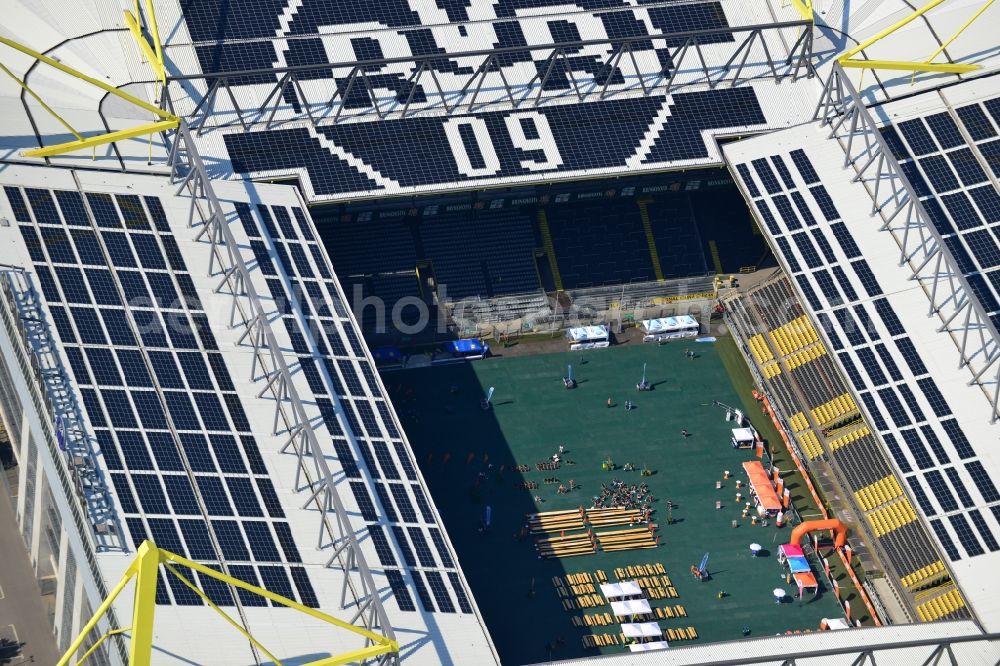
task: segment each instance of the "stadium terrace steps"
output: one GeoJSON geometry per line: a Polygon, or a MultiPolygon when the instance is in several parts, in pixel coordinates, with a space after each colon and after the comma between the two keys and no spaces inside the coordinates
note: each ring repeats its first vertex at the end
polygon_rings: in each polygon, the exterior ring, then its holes
{"type": "Polygon", "coordinates": [[[823,448],[813,430],[808,430],[796,436],[807,457],[811,460],[820,457],[823,453],[823,448]]]}
{"type": "Polygon", "coordinates": [[[558,291],[564,291],[564,288],[561,276],[550,229],[545,210],[540,208],[537,215],[537,219],[543,245],[548,261],[555,286],[558,291]]]}
{"type": "Polygon", "coordinates": [[[868,512],[866,515],[876,536],[881,536],[889,532],[912,522],[916,519],[916,514],[908,499],[903,498],[895,500],[891,503],[868,512]]]}
{"type": "Polygon", "coordinates": [[[965,600],[961,594],[956,588],[938,597],[917,606],[917,612],[922,621],[928,622],[945,618],[954,614],[965,607],[965,600]]]}
{"type": "MultiPolygon", "coordinates": [[[[884,565],[899,576],[897,593],[907,600],[914,618],[916,606],[926,600],[916,598],[915,593],[931,584],[944,585],[951,583],[950,575],[920,522],[915,519],[915,509],[906,498],[901,481],[895,476],[875,436],[857,411],[857,406],[849,396],[847,386],[830,353],[820,354],[785,374],[770,376],[767,368],[782,359],[787,365],[789,358],[783,351],[795,356],[805,350],[821,348],[819,341],[810,341],[816,332],[791,293],[788,279],[783,276],[756,287],[746,294],[728,298],[725,302],[735,333],[741,333],[746,343],[748,361],[759,366],[775,409],[787,415],[788,426],[805,457],[811,461],[822,457],[824,440],[846,483],[844,490],[852,494],[880,548],[884,565]],[[831,432],[825,438],[812,428],[807,405],[803,405],[791,387],[794,382],[806,400],[818,405],[813,411],[816,422],[830,421],[835,426],[853,414],[857,415],[854,421],[831,432]],[[749,334],[764,329],[767,333],[749,334]]],[[[968,615],[968,609],[960,607],[951,611],[955,617],[968,615]]],[[[935,588],[933,595],[944,591],[935,588]]]]}
{"type": "Polygon", "coordinates": [[[887,476],[868,486],[861,488],[855,492],[855,496],[859,504],[864,511],[869,511],[886,504],[902,495],[903,491],[899,483],[894,476],[887,476]]]}
{"type": "Polygon", "coordinates": [[[656,279],[662,282],[665,278],[661,266],[658,252],[648,209],[648,204],[652,199],[645,198],[639,198],[636,202],[640,212],[640,218],[642,222],[656,279]]]}
{"type": "Polygon", "coordinates": [[[907,588],[916,588],[947,574],[946,569],[941,559],[931,564],[924,566],[909,574],[901,578],[902,584],[907,588]]]}
{"type": "Polygon", "coordinates": [[[858,414],[858,407],[849,393],[845,393],[827,402],[822,404],[811,410],[812,415],[819,424],[824,427],[830,426],[844,420],[853,415],[858,414]]]}

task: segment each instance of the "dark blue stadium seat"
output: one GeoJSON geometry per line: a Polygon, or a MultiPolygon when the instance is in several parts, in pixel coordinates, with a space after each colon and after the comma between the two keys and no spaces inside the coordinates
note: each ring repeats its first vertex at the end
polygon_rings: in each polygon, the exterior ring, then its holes
{"type": "Polygon", "coordinates": [[[570,289],[653,280],[655,276],[645,233],[636,203],[632,199],[602,200],[571,205],[557,204],[546,207],[546,214],[564,287],[570,289]]]}

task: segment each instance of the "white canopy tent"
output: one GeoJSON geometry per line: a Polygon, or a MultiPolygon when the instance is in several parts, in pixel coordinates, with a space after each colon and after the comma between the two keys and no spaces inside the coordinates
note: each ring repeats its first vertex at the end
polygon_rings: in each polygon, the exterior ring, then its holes
{"type": "Polygon", "coordinates": [[[652,642],[633,644],[628,645],[630,652],[639,652],[659,650],[668,648],[670,644],[666,641],[652,641],[652,642]]]}
{"type": "Polygon", "coordinates": [[[644,342],[657,342],[671,339],[697,336],[700,329],[698,321],[690,315],[680,315],[675,317],[665,317],[653,319],[642,320],[640,324],[644,332],[644,342]]]}
{"type": "Polygon", "coordinates": [[[732,436],[731,443],[733,448],[752,448],[756,439],[755,431],[751,428],[742,427],[744,428],[735,428],[731,429],[732,436]]]}
{"type": "Polygon", "coordinates": [[[610,343],[610,334],[608,326],[604,325],[593,325],[587,326],[570,328],[566,332],[566,336],[570,342],[570,350],[579,350],[608,347],[610,343]]]}
{"type": "Polygon", "coordinates": [[[611,602],[612,612],[616,617],[625,617],[635,615],[641,615],[650,614],[652,610],[648,601],[644,599],[635,600],[617,601],[611,602]]]}
{"type": "Polygon", "coordinates": [[[618,599],[642,595],[642,589],[635,581],[624,581],[619,583],[609,583],[600,585],[602,594],[610,601],[618,599]]]}
{"type": "Polygon", "coordinates": [[[654,622],[647,622],[643,623],[622,623],[622,631],[627,638],[662,638],[663,632],[658,623],[654,622]]]}

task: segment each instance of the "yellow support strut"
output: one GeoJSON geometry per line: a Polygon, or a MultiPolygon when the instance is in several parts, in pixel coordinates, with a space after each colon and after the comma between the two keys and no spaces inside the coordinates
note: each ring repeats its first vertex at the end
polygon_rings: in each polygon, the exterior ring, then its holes
{"type": "Polygon", "coordinates": [[[135,579],[131,628],[111,630],[100,637],[75,664],[80,666],[109,636],[131,632],[129,666],[149,666],[152,655],[157,580],[161,565],[201,598],[229,624],[256,646],[277,666],[282,666],[282,662],[269,651],[242,626],[210,600],[206,594],[178,571],[177,566],[182,566],[229,585],[263,597],[338,628],[353,632],[366,639],[371,645],[309,662],[301,666],[340,666],[344,664],[357,663],[383,654],[398,653],[399,647],[397,642],[363,627],[357,626],[264,589],[227,575],[171,552],[157,548],[153,542],[147,540],[142,543],[135,558],[120,581],[86,624],[56,666],[68,666],[86,638],[130,581],[135,579]]]}
{"type": "Polygon", "coordinates": [[[125,10],[124,15],[125,22],[146,58],[150,63],[161,85],[166,85],[165,63],[154,9],[152,0],[145,0],[145,13],[140,15],[139,0],[135,0],[133,12],[125,10]],[[152,38],[152,45],[142,33],[142,26],[139,21],[141,17],[145,17],[144,23],[152,38]]]}
{"type": "Polygon", "coordinates": [[[838,61],[841,66],[847,68],[897,70],[917,72],[966,73],[982,69],[978,64],[934,63],[930,62],[936,57],[976,20],[981,16],[994,0],[989,0],[924,62],[884,60],[852,60],[853,56],[919,18],[947,0],[933,0],[903,19],[881,31],[838,57],[838,61]]]}
{"type": "MultiPolygon", "coordinates": [[[[4,66],[0,66],[9,75],[78,139],[73,141],[23,152],[22,155],[29,157],[48,157],[146,135],[150,135],[176,128],[181,121],[178,117],[156,106],[122,91],[107,83],[89,76],[52,58],[8,38],[0,36],[0,43],[20,52],[73,77],[95,86],[157,116],[161,120],[135,128],[115,131],[88,137],[83,136],[73,128],[35,93],[26,83],[18,78],[4,66]]],[[[158,50],[158,37],[156,37],[158,50]]]]}
{"type": "Polygon", "coordinates": [[[22,152],[23,157],[47,157],[57,155],[142,136],[155,134],[178,128],[180,121],[177,117],[172,119],[159,121],[133,128],[125,129],[83,138],[73,141],[22,152]]]}

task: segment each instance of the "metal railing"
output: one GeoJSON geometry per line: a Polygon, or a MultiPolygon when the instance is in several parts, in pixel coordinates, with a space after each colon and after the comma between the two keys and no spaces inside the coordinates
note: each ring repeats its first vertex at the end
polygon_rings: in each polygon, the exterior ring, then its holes
{"type": "MultiPolygon", "coordinates": [[[[292,452],[298,460],[295,490],[309,494],[303,506],[315,505],[321,516],[317,545],[333,549],[326,566],[338,566],[345,573],[341,593],[341,608],[349,608],[348,593],[356,609],[350,623],[360,622],[369,630],[381,632],[394,641],[394,632],[381,601],[380,595],[338,491],[321,446],[295,387],[283,354],[269,323],[269,319],[253,285],[249,270],[244,262],[187,125],[183,122],[172,136],[168,162],[171,180],[178,185],[178,194],[185,191],[190,197],[189,226],[202,228],[196,239],[210,243],[209,277],[220,277],[214,292],[231,295],[229,326],[244,329],[238,343],[252,347],[251,382],[264,382],[258,396],[271,395],[275,401],[273,434],[286,436],[282,453],[292,452]]],[[[378,663],[399,663],[398,652],[379,656],[378,663]]]]}
{"type": "Polygon", "coordinates": [[[844,70],[838,63],[833,63],[814,117],[830,129],[829,138],[836,139],[845,152],[844,166],[855,169],[854,182],[862,182],[872,199],[871,216],[879,215],[882,220],[881,230],[890,232],[900,248],[899,267],[909,265],[912,278],[924,289],[930,303],[928,315],[939,315],[942,323],[939,332],[948,332],[958,349],[960,357],[959,368],[967,367],[972,376],[969,384],[980,386],[991,406],[991,424],[1000,419],[1000,338],[995,327],[940,234],[881,133],[879,127],[844,70]]]}
{"type": "Polygon", "coordinates": [[[305,122],[315,125],[362,119],[408,118],[419,114],[447,115],[478,112],[485,109],[532,108],[558,100],[577,102],[600,100],[623,94],[666,95],[688,86],[716,87],[725,82],[732,86],[754,79],[794,80],[814,75],[812,21],[802,20],[618,38],[608,38],[448,53],[438,53],[341,62],[168,76],[161,94],[160,108],[185,118],[198,135],[214,127],[269,128],[275,123],[305,122]],[[771,54],[779,48],[781,31],[798,31],[784,58],[771,54]],[[527,80],[516,81],[518,65],[541,63],[527,80]],[[580,74],[580,65],[571,61],[582,57],[593,58],[593,74],[580,74]],[[390,92],[377,77],[398,75],[398,92],[390,92]],[[472,73],[445,72],[444,64],[459,62],[472,73]],[[553,77],[566,79],[567,84],[555,89],[553,77]],[[668,52],[662,62],[653,49],[668,52]]]}
{"type": "Polygon", "coordinates": [[[88,520],[89,529],[81,530],[81,534],[89,534],[97,552],[112,550],[126,551],[127,547],[107,482],[100,469],[95,441],[88,433],[74,392],[56,351],[57,346],[45,321],[38,297],[24,271],[8,270],[0,273],[0,293],[5,307],[1,308],[12,339],[20,341],[21,352],[27,360],[27,368],[22,367],[25,377],[38,391],[31,396],[39,415],[43,416],[43,428],[55,460],[64,463],[57,466],[64,492],[70,500],[74,500],[88,520]]]}
{"type": "MultiPolygon", "coordinates": [[[[95,550],[127,550],[119,517],[113,513],[113,505],[105,485],[103,493],[94,496],[93,507],[87,496],[81,494],[79,476],[67,472],[73,469],[71,455],[85,455],[94,473],[99,473],[92,447],[77,410],[72,430],[74,441],[65,451],[60,450],[53,425],[57,414],[56,403],[50,400],[47,390],[47,383],[26,326],[46,326],[38,315],[27,321],[20,310],[22,301],[31,301],[37,309],[37,295],[22,270],[0,271],[0,315],[15,353],[18,366],[29,388],[29,397],[41,424],[42,431],[40,439],[44,441],[54,462],[59,485],[66,498],[73,524],[82,541],[82,553],[91,577],[101,598],[107,597],[108,591],[95,556],[95,550]],[[96,525],[110,523],[114,526],[114,530],[98,530],[96,525]]],[[[123,664],[127,661],[125,646],[120,636],[112,637],[115,649],[123,664]]],[[[109,609],[107,617],[111,629],[118,629],[120,625],[113,609],[109,609]]],[[[47,354],[54,354],[55,347],[49,337],[44,346],[47,354]]],[[[64,407],[68,404],[63,399],[58,404],[64,407]]]]}

